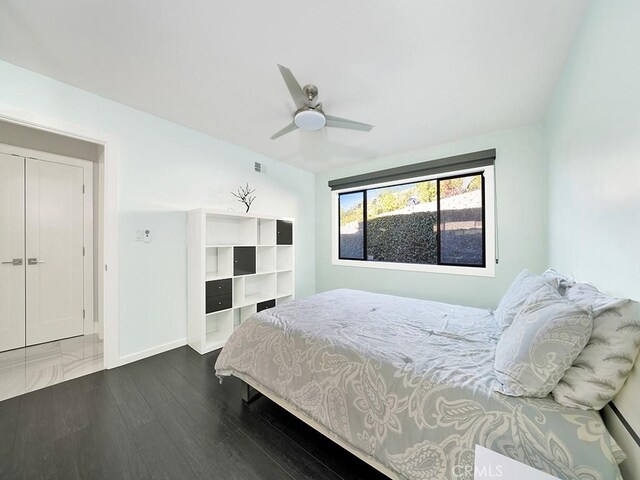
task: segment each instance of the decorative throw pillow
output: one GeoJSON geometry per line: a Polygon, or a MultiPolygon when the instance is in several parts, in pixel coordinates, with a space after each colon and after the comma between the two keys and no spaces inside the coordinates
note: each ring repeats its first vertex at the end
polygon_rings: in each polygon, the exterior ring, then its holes
{"type": "Polygon", "coordinates": [[[640,347],[640,303],[632,301],[606,311],[594,319],[593,331],[589,342],[552,392],[556,402],[569,407],[600,410],[618,394],[624,384],[637,358],[640,347]]]}
{"type": "Polygon", "coordinates": [[[594,319],[607,310],[615,308],[627,302],[627,299],[616,298],[599,291],[595,286],[585,283],[576,283],[567,290],[565,295],[567,299],[584,308],[593,310],[594,319]]]}
{"type": "Polygon", "coordinates": [[[541,276],[546,279],[554,285],[561,295],[565,295],[567,289],[574,285],[576,282],[572,278],[562,274],[553,269],[547,269],[541,276]]]}
{"type": "Polygon", "coordinates": [[[528,296],[535,292],[548,286],[548,281],[540,276],[532,273],[527,270],[523,270],[514,280],[502,298],[498,307],[495,312],[495,318],[499,326],[504,330],[512,323],[516,313],[520,310],[528,296]]]}
{"type": "Polygon", "coordinates": [[[494,370],[497,378],[502,385],[497,390],[507,395],[514,396],[546,397],[560,380],[587,343],[591,335],[593,322],[591,313],[567,301],[551,285],[546,284],[544,288],[531,294],[516,315],[512,323],[503,333],[496,347],[494,370]]]}

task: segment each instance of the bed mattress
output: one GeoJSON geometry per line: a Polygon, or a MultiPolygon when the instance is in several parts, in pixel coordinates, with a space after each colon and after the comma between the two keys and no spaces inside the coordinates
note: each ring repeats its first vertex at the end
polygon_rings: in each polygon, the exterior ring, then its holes
{"type": "Polygon", "coordinates": [[[452,479],[473,478],[474,446],[478,444],[562,479],[612,480],[621,478],[617,465],[626,457],[606,429],[598,412],[565,408],[549,398],[542,399],[509,397],[496,392],[497,380],[493,372],[494,352],[500,331],[491,311],[421,300],[342,289],[322,293],[264,311],[250,317],[233,334],[220,354],[215,367],[218,376],[236,375],[273,392],[357,450],[407,479],[452,479]]]}

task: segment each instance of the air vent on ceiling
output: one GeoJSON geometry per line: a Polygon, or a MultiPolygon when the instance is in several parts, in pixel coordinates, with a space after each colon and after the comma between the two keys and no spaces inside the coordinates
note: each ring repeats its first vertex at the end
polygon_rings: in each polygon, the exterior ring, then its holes
{"type": "Polygon", "coordinates": [[[261,173],[263,171],[263,167],[262,163],[259,162],[255,162],[254,164],[254,168],[255,172],[261,173]]]}

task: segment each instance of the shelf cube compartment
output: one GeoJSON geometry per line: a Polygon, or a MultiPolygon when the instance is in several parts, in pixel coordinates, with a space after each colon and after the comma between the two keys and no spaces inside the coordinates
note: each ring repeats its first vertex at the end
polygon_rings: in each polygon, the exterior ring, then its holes
{"type": "Polygon", "coordinates": [[[256,250],[256,273],[261,273],[274,272],[276,269],[276,246],[259,246],[256,250]]]}
{"type": "Polygon", "coordinates": [[[239,312],[239,322],[241,325],[245,321],[252,315],[256,313],[257,309],[255,304],[251,304],[244,307],[242,307],[238,310],[239,312]]]}
{"type": "Polygon", "coordinates": [[[257,222],[256,218],[247,218],[239,216],[213,215],[207,215],[206,220],[206,245],[256,245],[257,241],[257,222]]]}
{"type": "Polygon", "coordinates": [[[251,275],[256,273],[256,247],[252,246],[237,246],[233,248],[233,276],[246,275],[251,275]]]}
{"type": "Polygon", "coordinates": [[[258,245],[276,245],[276,221],[272,219],[258,219],[258,245]]]}
{"type": "Polygon", "coordinates": [[[206,343],[207,347],[215,347],[219,345],[222,346],[233,332],[234,323],[232,310],[228,310],[222,312],[210,314],[206,316],[206,343]]]}
{"type": "Polygon", "coordinates": [[[293,272],[289,271],[285,272],[277,272],[277,297],[281,297],[285,296],[292,295],[294,291],[293,276],[293,272]]]}
{"type": "Polygon", "coordinates": [[[277,220],[276,229],[277,245],[293,245],[293,225],[291,221],[283,220],[277,220]]]}
{"type": "Polygon", "coordinates": [[[275,297],[276,289],[276,274],[272,273],[270,274],[266,274],[249,276],[244,278],[245,282],[244,287],[244,301],[241,305],[255,304],[275,297]]]}
{"type": "Polygon", "coordinates": [[[241,322],[241,309],[239,308],[234,308],[232,311],[233,322],[233,326],[234,330],[240,326],[241,322]]]}
{"type": "Polygon", "coordinates": [[[206,250],[206,272],[205,270],[206,280],[214,280],[224,278],[228,278],[232,276],[232,247],[208,247],[206,250]]]}
{"type": "Polygon", "coordinates": [[[293,246],[277,246],[277,256],[276,265],[278,271],[285,270],[292,270],[294,263],[294,253],[293,246]]]}
{"type": "Polygon", "coordinates": [[[238,306],[244,304],[244,298],[245,294],[244,283],[245,277],[239,277],[237,278],[233,278],[233,307],[238,306]]]}
{"type": "Polygon", "coordinates": [[[259,303],[256,305],[258,313],[259,312],[272,308],[276,306],[276,301],[275,299],[271,299],[259,303]]]}
{"type": "Polygon", "coordinates": [[[289,302],[293,300],[294,299],[293,295],[289,295],[281,297],[280,297],[276,299],[276,301],[277,305],[281,305],[289,302]]]}

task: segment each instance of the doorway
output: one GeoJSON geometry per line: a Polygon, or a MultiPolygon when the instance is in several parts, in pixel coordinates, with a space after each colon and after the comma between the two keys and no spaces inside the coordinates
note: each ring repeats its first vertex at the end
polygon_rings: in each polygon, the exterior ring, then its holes
{"type": "MultiPolygon", "coordinates": [[[[103,330],[94,308],[94,234],[97,229],[94,223],[94,164],[87,160],[0,143],[0,314],[0,400],[93,372],[104,368],[103,330]]],[[[0,127],[0,140],[7,133],[0,127]]]]}
{"type": "Polygon", "coordinates": [[[94,317],[97,322],[99,335],[104,337],[104,368],[113,368],[122,364],[119,347],[118,296],[118,255],[119,233],[118,196],[118,168],[121,151],[120,139],[113,133],[44,114],[38,111],[25,109],[15,105],[0,103],[0,143],[45,152],[49,152],[79,158],[90,159],[94,166],[93,198],[94,224],[93,250],[94,254],[94,317]]]}

